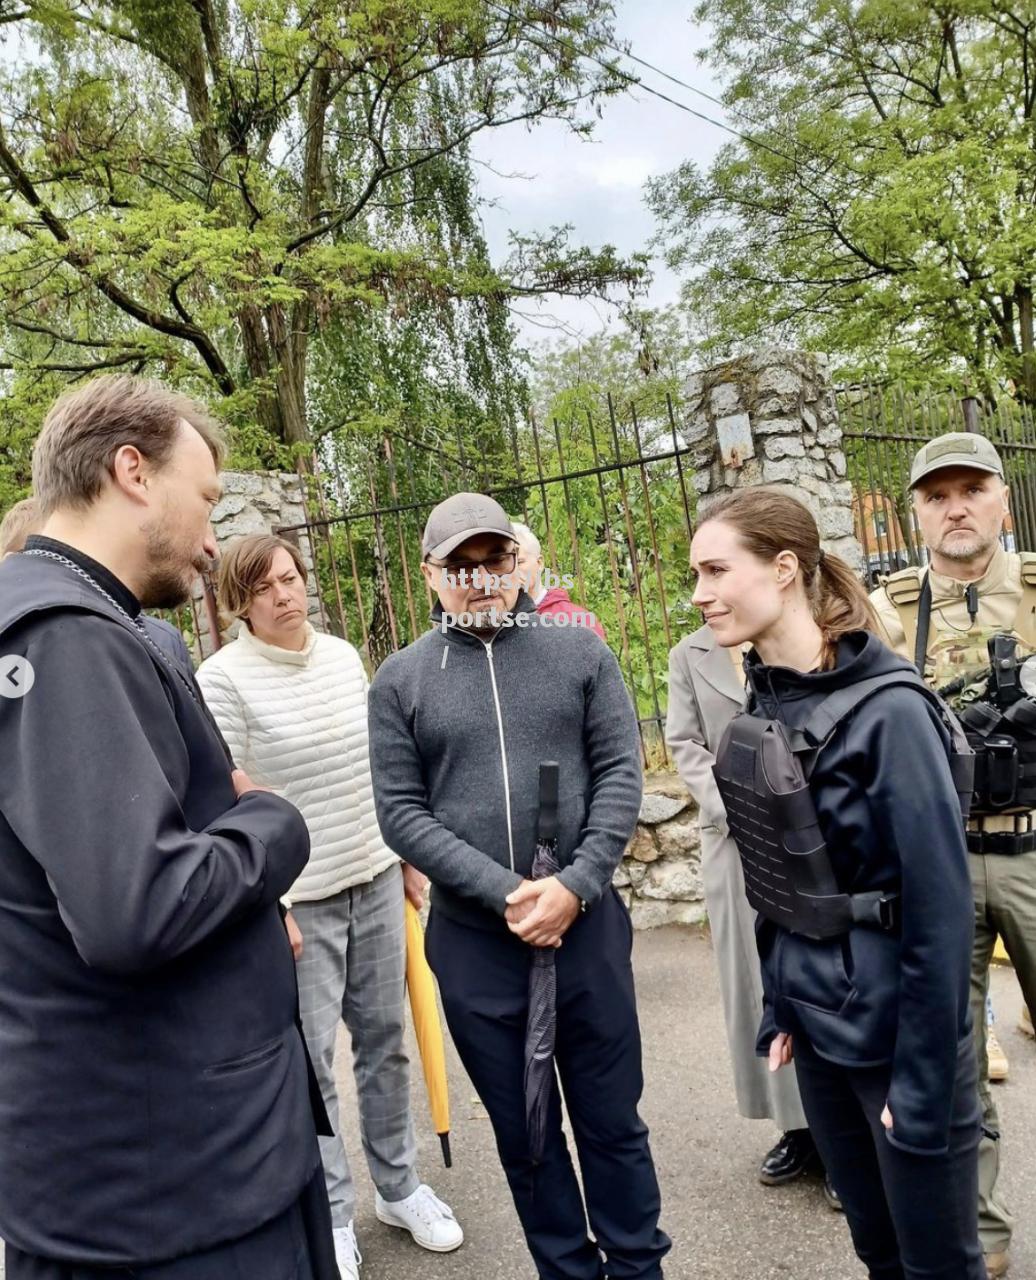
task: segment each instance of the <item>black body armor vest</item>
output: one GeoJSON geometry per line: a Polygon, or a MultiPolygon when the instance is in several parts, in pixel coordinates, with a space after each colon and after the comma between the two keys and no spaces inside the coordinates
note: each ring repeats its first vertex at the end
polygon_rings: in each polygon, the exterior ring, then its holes
{"type": "Polygon", "coordinates": [[[952,737],[951,769],[962,812],[965,819],[973,789],[974,756],[957,721],[941,701],[912,672],[899,675],[876,676],[832,693],[815,709],[803,729],[792,730],[776,719],[763,719],[742,711],[729,725],[719,747],[713,771],[725,805],[729,830],[741,856],[747,898],[751,906],[762,916],[793,932],[818,940],[838,937],[857,924],[891,931],[898,927],[898,894],[881,892],[850,894],[840,891],[808,784],[817,757],[840,723],[874,693],[899,685],[910,687],[936,705],[952,737]]]}

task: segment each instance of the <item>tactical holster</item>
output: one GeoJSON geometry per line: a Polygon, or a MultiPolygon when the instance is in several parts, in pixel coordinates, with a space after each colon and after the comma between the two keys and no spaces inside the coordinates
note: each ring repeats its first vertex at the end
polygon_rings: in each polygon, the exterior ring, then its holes
{"type": "Polygon", "coordinates": [[[899,685],[910,687],[936,705],[950,731],[953,744],[950,763],[962,814],[966,818],[973,785],[973,758],[961,728],[944,704],[912,672],[894,676],[877,676],[833,693],[817,707],[802,730],[791,730],[781,722],[742,712],[729,725],[720,745],[713,771],[725,805],[729,831],[739,849],[748,901],[759,914],[793,932],[818,940],[841,936],[857,925],[890,931],[898,929],[898,891],[851,894],[840,890],[818,820],[809,781],[820,752],[849,714],[878,691],[899,685]]]}

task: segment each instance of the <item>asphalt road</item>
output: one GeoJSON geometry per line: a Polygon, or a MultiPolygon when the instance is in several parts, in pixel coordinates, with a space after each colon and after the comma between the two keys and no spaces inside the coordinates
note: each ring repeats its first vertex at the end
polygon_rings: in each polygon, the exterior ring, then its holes
{"type": "MultiPolygon", "coordinates": [[[[768,1123],[744,1121],[736,1113],[708,935],[692,929],[666,928],[636,935],[635,958],[645,1049],[646,1088],[642,1111],[649,1124],[664,1197],[663,1224],[675,1243],[665,1269],[669,1280],[857,1280],[864,1275],[850,1247],[844,1219],[827,1208],[818,1181],[809,1177],[783,1189],[764,1188],[756,1179],[757,1164],[776,1134],[768,1123]]],[[[422,1081],[413,1083],[423,1177],[453,1207],[467,1234],[465,1245],[454,1254],[439,1256],[422,1251],[403,1233],[376,1222],[371,1188],[357,1136],[348,1043],[343,1034],[338,1058],[347,1144],[360,1191],[356,1226],[364,1259],[363,1280],[536,1280],[496,1158],[489,1122],[450,1046],[454,1167],[444,1171],[425,1107],[422,1081]]],[[[997,1087],[1005,1136],[1004,1191],[1017,1220],[1011,1280],[1036,1280],[1036,1044],[1015,1030],[1022,1002],[1011,970],[996,969],[992,981],[1000,1035],[1011,1060],[1010,1080],[997,1087]]]]}
{"type": "MultiPolygon", "coordinates": [[[[808,1178],[784,1188],[764,1188],[755,1177],[759,1160],[777,1134],[767,1122],[747,1121],[737,1116],[709,938],[696,929],[672,927],[637,934],[635,960],[645,1051],[646,1086],[642,1111],[649,1124],[663,1195],[663,1225],[675,1243],[666,1265],[667,1280],[860,1280],[865,1275],[850,1246],[844,1218],[827,1208],[818,1179],[808,1178]]],[[[340,1045],[339,1067],[348,1147],[360,1190],[356,1225],[364,1260],[362,1280],[536,1280],[495,1154],[490,1125],[450,1048],[454,1168],[445,1171],[426,1114],[422,1081],[414,1085],[423,1178],[453,1207],[467,1234],[464,1246],[453,1255],[433,1256],[415,1246],[407,1235],[376,1222],[372,1192],[356,1135],[347,1043],[340,1045]]],[[[1017,1221],[1011,1280],[1036,1280],[1036,1044],[1015,1030],[1022,1001],[1011,970],[996,969],[992,978],[999,1030],[1012,1064],[1010,1080],[997,1088],[1005,1134],[1005,1192],[1017,1221]]]]}

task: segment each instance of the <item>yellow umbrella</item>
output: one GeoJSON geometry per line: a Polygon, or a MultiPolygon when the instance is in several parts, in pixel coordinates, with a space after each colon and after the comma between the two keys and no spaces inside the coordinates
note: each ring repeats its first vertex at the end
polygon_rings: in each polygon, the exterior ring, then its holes
{"type": "Polygon", "coordinates": [[[449,1134],[450,1124],[448,1088],[443,1034],[437,1005],[435,982],[425,955],[423,928],[417,911],[409,901],[405,905],[407,953],[407,982],[412,1016],[424,1073],[433,1123],[441,1142],[445,1167],[452,1167],[449,1134]]]}

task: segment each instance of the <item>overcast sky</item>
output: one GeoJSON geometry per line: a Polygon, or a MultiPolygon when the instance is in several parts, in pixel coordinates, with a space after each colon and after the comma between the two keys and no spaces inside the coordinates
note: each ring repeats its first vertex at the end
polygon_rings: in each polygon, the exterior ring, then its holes
{"type": "MultiPolygon", "coordinates": [[[[584,141],[553,121],[529,130],[519,126],[475,137],[474,157],[489,164],[478,169],[481,194],[494,204],[484,210],[484,225],[495,262],[506,257],[508,231],[530,232],[572,222],[572,241],[596,247],[611,243],[624,255],[648,250],[655,223],[644,202],[644,184],[649,177],[670,171],[688,157],[706,165],[729,135],[638,88],[606,103],[591,140],[584,141]],[[518,173],[523,177],[497,176],[518,173]]],[[[618,42],[629,41],[633,53],[693,86],[718,95],[718,87],[696,55],[706,42],[706,33],[691,22],[692,0],[616,0],[618,42]]],[[[598,302],[552,300],[523,307],[522,336],[531,343],[593,333],[618,324],[614,309],[598,302]]],[[[638,65],[626,62],[626,66],[651,86],[708,115],[724,119],[722,108],[638,65]]],[[[679,283],[656,257],[649,303],[660,307],[676,300],[679,283]]]]}

